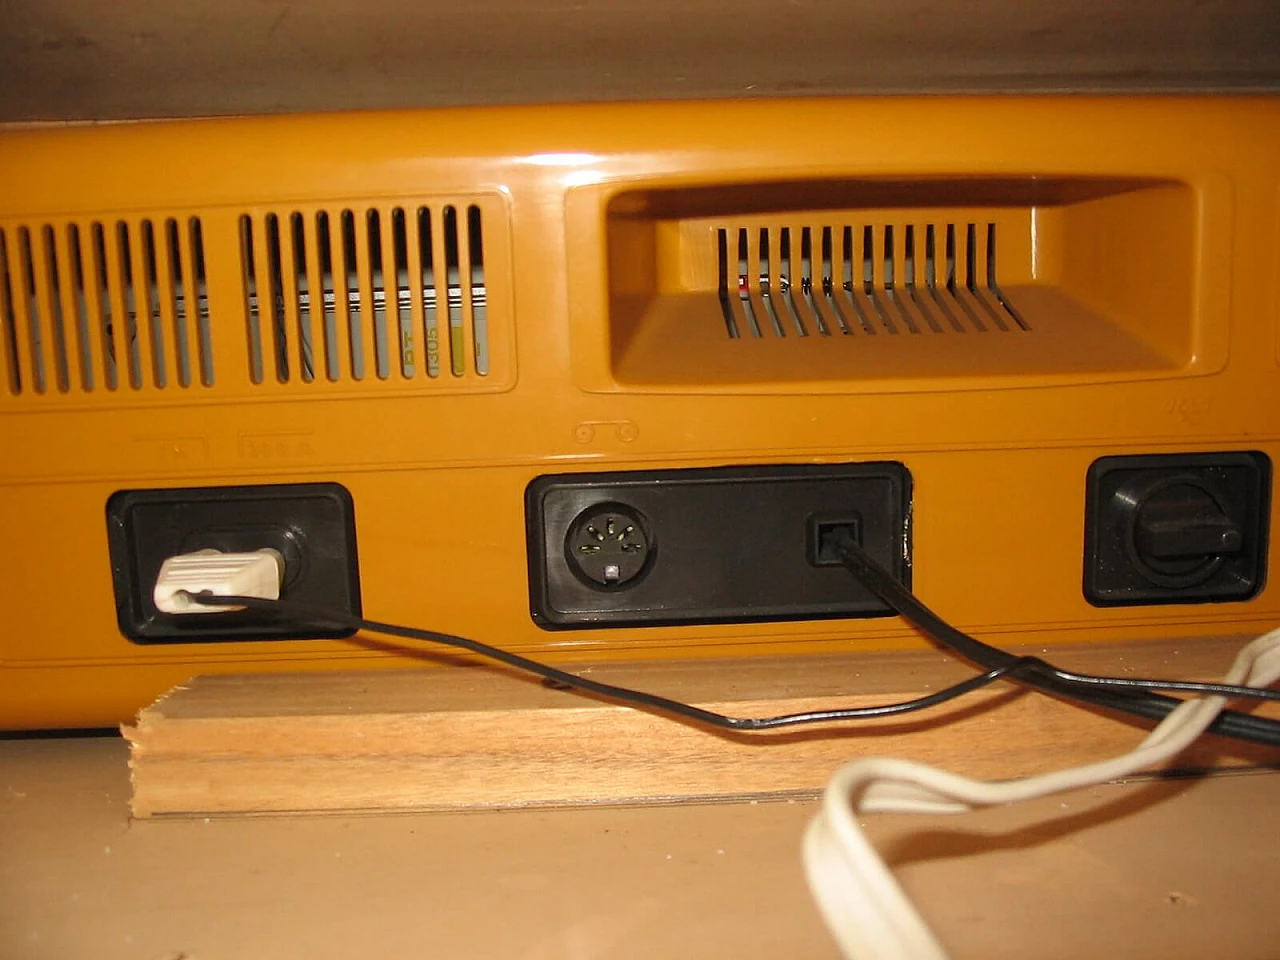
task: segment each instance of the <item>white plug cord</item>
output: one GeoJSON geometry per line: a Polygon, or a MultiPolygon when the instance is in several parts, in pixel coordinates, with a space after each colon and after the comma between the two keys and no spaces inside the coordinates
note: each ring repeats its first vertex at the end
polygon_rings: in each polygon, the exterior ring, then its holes
{"type": "MultiPolygon", "coordinates": [[[[977,781],[914,762],[887,758],[867,758],[845,765],[828,783],[821,810],[807,829],[802,849],[810,888],[846,960],[947,960],[944,950],[859,827],[856,815],[875,812],[962,813],[979,807],[1010,803],[1117,779],[1160,764],[1179,753],[1203,733],[1225,707],[1227,697],[1211,696],[1187,700],[1171,712],[1134,751],[1113,759],[1028,778],[996,782],[977,781]]],[[[278,600],[284,573],[284,559],[276,550],[266,549],[233,555],[210,550],[168,558],[163,564],[153,594],[157,608],[168,613],[211,613],[242,610],[245,606],[204,605],[190,599],[196,594],[278,600]]],[[[1280,628],[1253,641],[1239,652],[1224,683],[1265,688],[1280,678],[1280,628]]],[[[418,639],[462,639],[423,631],[408,631],[418,639]]],[[[484,647],[505,663],[513,656],[484,647]]],[[[383,630],[408,630],[375,624],[383,630]]],[[[525,669],[532,663],[516,657],[525,669]]],[[[468,641],[468,649],[485,646],[468,641]]],[[[582,678],[567,678],[582,686],[582,678]]],[[[534,672],[546,675],[537,663],[534,672]]]]}
{"type": "MultiPolygon", "coordinates": [[[[802,850],[810,888],[846,960],[945,960],[947,954],[860,828],[857,815],[876,812],[961,813],[980,807],[1011,803],[1122,778],[1157,766],[1178,754],[1204,732],[1226,705],[1226,697],[1212,696],[1187,700],[1171,712],[1132,752],[1112,759],[1027,778],[996,782],[978,781],[914,762],[887,758],[863,758],[841,768],[827,785],[821,810],[807,829],[802,850]]],[[[1279,628],[1249,643],[1238,653],[1225,682],[1266,688],[1280,679],[1280,632],[1279,628]]]]}
{"type": "Polygon", "coordinates": [[[162,564],[153,592],[153,601],[159,611],[170,614],[214,614],[246,609],[242,606],[205,606],[191,601],[191,595],[204,593],[219,596],[238,596],[274,600],[279,598],[285,568],[284,557],[275,549],[265,548],[253,552],[227,553],[209,549],[167,558],[162,564]]]}

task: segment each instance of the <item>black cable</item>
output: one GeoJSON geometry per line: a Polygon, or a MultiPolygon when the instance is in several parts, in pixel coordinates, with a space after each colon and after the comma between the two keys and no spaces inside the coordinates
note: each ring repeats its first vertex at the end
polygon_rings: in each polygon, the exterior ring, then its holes
{"type": "Polygon", "coordinates": [[[664,697],[579,676],[482,642],[442,632],[391,624],[285,601],[238,596],[216,596],[209,594],[186,594],[193,602],[208,606],[235,606],[282,615],[298,622],[319,623],[420,641],[433,642],[471,652],[541,677],[553,683],[595,694],[617,702],[648,708],[719,728],[740,731],[766,730],[792,726],[896,716],[940,705],[1031,666],[1035,659],[1011,657],[1009,662],[937,692],[908,701],[875,706],[803,712],[763,718],[732,717],[664,697]]]}
{"type": "MultiPolygon", "coordinates": [[[[745,731],[902,715],[940,705],[1003,678],[1080,702],[1160,720],[1182,701],[1147,692],[1157,688],[1226,696],[1280,699],[1280,691],[1225,684],[1106,677],[1066,672],[1036,657],[1018,657],[967,635],[938,617],[850,539],[838,536],[836,549],[852,573],[904,618],[963,657],[987,668],[986,672],[929,695],[904,702],[867,707],[815,711],[760,718],[731,717],[665,697],[582,677],[482,642],[447,633],[391,624],[284,601],[235,596],[189,595],[193,601],[210,606],[240,606],[308,622],[318,621],[354,630],[361,630],[458,648],[536,675],[553,683],[591,693],[617,702],[648,708],[718,728],[745,731]]],[[[1244,714],[1224,713],[1219,734],[1271,745],[1280,745],[1280,723],[1244,714]]]]}
{"type": "MultiPolygon", "coordinates": [[[[1280,691],[1224,684],[1092,676],[1065,671],[1037,658],[1020,658],[962,632],[934,613],[858,545],[846,531],[838,529],[831,544],[848,570],[900,616],[962,657],[988,670],[1021,661],[1026,666],[1010,674],[1010,678],[1048,693],[1157,720],[1166,716],[1183,701],[1151,692],[1155,690],[1174,690],[1197,693],[1280,701],[1280,691]]],[[[1271,746],[1280,746],[1280,721],[1224,710],[1208,729],[1218,734],[1271,746]]]]}

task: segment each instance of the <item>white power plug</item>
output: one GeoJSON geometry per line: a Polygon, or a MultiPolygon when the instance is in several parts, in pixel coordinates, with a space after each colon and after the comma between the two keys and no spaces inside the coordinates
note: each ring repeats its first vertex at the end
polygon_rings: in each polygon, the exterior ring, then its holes
{"type": "Polygon", "coordinates": [[[279,598],[285,567],[283,556],[275,549],[265,548],[253,552],[226,553],[211,549],[170,557],[162,564],[153,593],[156,609],[169,614],[212,614],[246,609],[242,606],[208,606],[191,601],[190,594],[208,593],[217,596],[241,596],[275,600],[279,598]]]}

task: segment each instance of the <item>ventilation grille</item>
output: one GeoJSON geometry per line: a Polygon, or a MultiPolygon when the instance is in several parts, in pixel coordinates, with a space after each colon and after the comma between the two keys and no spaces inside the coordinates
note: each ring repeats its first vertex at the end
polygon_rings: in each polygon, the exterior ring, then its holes
{"type": "Polygon", "coordinates": [[[12,395],[183,388],[212,385],[214,377],[201,224],[198,219],[171,219],[46,224],[0,229],[0,353],[5,387],[12,395]]]}
{"type": "Polygon", "coordinates": [[[998,286],[996,275],[996,223],[935,224],[719,228],[714,233],[719,270],[719,298],[729,338],[938,334],[1025,331],[1030,327],[998,286]]]}
{"type": "Polygon", "coordinates": [[[244,215],[239,221],[251,377],[253,382],[417,381],[446,383],[464,378],[491,377],[490,315],[486,273],[485,217],[479,204],[403,206],[244,215]]]}

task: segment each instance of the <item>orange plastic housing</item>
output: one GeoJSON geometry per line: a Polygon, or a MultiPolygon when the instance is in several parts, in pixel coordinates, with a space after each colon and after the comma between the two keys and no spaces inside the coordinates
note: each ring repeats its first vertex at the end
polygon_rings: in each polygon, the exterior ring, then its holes
{"type": "Polygon", "coordinates": [[[137,646],[116,628],[104,504],[118,489],[316,481],[340,481],[354,496],[364,608],[369,616],[475,636],[520,651],[562,659],[711,656],[917,646],[925,640],[895,619],[543,632],[529,618],[523,490],[540,473],[735,464],[901,460],[914,476],[914,588],[934,609],[965,628],[1006,645],[1256,632],[1280,622],[1280,591],[1270,585],[1248,602],[1097,609],[1081,590],[1085,473],[1096,457],[1124,453],[1255,450],[1280,458],[1280,99],[961,99],[926,98],[549,107],[88,125],[0,132],[0,605],[0,727],[112,724],[194,673],[415,665],[422,659],[359,642],[315,641],[137,646]]]}

